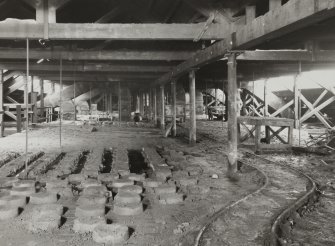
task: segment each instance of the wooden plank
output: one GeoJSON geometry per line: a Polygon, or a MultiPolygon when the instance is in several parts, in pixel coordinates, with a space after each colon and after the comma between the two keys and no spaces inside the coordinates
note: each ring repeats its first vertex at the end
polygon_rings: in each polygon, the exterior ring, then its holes
{"type": "Polygon", "coordinates": [[[313,115],[315,114],[319,119],[323,123],[329,128],[331,128],[331,126],[325,120],[318,112],[329,105],[331,103],[335,101],[335,96],[334,96],[330,98],[326,101],[319,105],[318,107],[314,108],[312,104],[301,94],[301,98],[302,100],[311,111],[301,117],[300,122],[302,123],[308,119],[313,115]]]}
{"type": "Polygon", "coordinates": [[[268,127],[269,131],[273,132],[272,133],[269,137],[269,139],[271,139],[275,137],[277,137],[282,143],[287,144],[288,142],[283,139],[283,138],[279,136],[279,132],[280,133],[285,129],[287,128],[285,127],[280,127],[280,129],[276,130],[277,131],[273,130],[270,126],[269,129],[268,127]]]}
{"type": "Polygon", "coordinates": [[[277,110],[277,111],[270,115],[270,117],[275,117],[291,106],[294,104],[294,100],[292,100],[286,104],[277,110]]]}
{"type": "MultiPolygon", "coordinates": [[[[103,61],[104,60],[108,61],[139,60],[150,61],[154,60],[173,61],[183,61],[192,57],[195,53],[195,51],[189,50],[172,51],[148,50],[106,50],[100,51],[80,49],[74,50],[68,50],[60,49],[62,50],[52,49],[30,49],[30,58],[33,59],[41,59],[41,58],[53,60],[58,59],[61,57],[65,60],[85,60],[87,61],[92,60],[96,61],[97,60],[103,61]]],[[[0,48],[0,58],[5,59],[25,59],[26,52],[25,49],[17,48],[0,48]]]]}
{"type": "MultiPolygon", "coordinates": [[[[204,23],[191,24],[117,24],[113,23],[109,24],[84,23],[49,23],[49,39],[56,40],[193,40],[201,31],[203,29],[204,23]]],[[[0,22],[0,39],[44,39],[44,24],[28,20],[19,20],[7,19],[7,20],[0,22]]],[[[213,24],[208,27],[206,32],[202,35],[201,40],[221,40],[226,37],[224,28],[219,24],[213,24]]]]}
{"type": "Polygon", "coordinates": [[[16,121],[17,121],[17,118],[12,112],[8,111],[4,111],[5,114],[16,121]]]}
{"type": "MultiPolygon", "coordinates": [[[[14,104],[16,103],[11,104],[5,103],[4,106],[10,109],[14,109],[19,105],[20,105],[22,109],[23,109],[27,108],[25,106],[25,104],[14,104]]],[[[32,108],[32,104],[28,104],[28,109],[31,109],[32,108]]]]}
{"type": "Polygon", "coordinates": [[[285,118],[267,117],[256,117],[244,116],[240,116],[237,118],[237,122],[239,123],[243,123],[249,125],[254,125],[259,124],[263,125],[280,126],[293,126],[294,120],[292,119],[285,118]]]}
{"type": "MultiPolygon", "coordinates": [[[[313,61],[313,53],[309,51],[303,50],[253,50],[255,51],[249,50],[245,50],[247,51],[241,51],[241,54],[237,56],[238,61],[239,60],[254,61],[313,61]]],[[[326,57],[328,61],[331,59],[335,60],[335,58],[333,57],[329,57],[328,59],[328,55],[324,54],[324,52],[320,52],[319,59],[326,59],[326,57]]]]}
{"type": "Polygon", "coordinates": [[[169,133],[170,134],[173,127],[173,123],[172,122],[168,124],[166,129],[164,131],[164,136],[165,138],[168,137],[169,133]]]}

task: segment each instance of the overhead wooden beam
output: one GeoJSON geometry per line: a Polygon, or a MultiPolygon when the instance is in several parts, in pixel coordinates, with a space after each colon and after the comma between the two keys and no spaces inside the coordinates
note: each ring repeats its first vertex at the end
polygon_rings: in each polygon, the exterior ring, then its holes
{"type": "Polygon", "coordinates": [[[264,42],[284,35],[333,17],[335,14],[335,1],[331,1],[321,0],[316,8],[315,0],[290,0],[285,4],[257,18],[252,22],[237,30],[236,29],[235,48],[238,49],[248,49],[264,42]],[[295,10],[299,9],[299,11],[295,10]]]}
{"type": "Polygon", "coordinates": [[[250,23],[237,29],[235,33],[227,36],[225,40],[220,41],[209,47],[196,53],[193,57],[177,66],[172,72],[164,75],[155,82],[159,84],[166,83],[172,78],[170,77],[183,75],[192,69],[199,67],[211,62],[223,58],[228,51],[233,49],[238,50],[250,49],[250,48],[269,40],[279,37],[335,16],[335,1],[320,1],[316,9],[314,0],[291,0],[275,10],[269,12],[262,16],[260,16],[250,23]],[[302,10],[297,13],[296,9],[302,10]]]}
{"type": "MultiPolygon", "coordinates": [[[[98,64],[94,64],[68,64],[63,66],[63,70],[64,72],[68,71],[72,72],[76,71],[77,72],[86,72],[90,71],[103,72],[142,72],[140,73],[147,72],[159,73],[171,71],[173,67],[172,66],[152,65],[151,66],[147,65],[119,65],[101,64],[103,63],[98,64]]],[[[30,71],[59,71],[59,65],[55,64],[46,63],[44,64],[30,64],[30,71]]],[[[0,69],[13,70],[21,70],[21,71],[25,69],[25,63],[21,62],[4,63],[0,62],[0,69]]]]}
{"type": "MultiPolygon", "coordinates": [[[[71,81],[73,82],[75,80],[81,82],[95,82],[93,81],[100,82],[108,82],[129,81],[148,81],[157,79],[159,75],[147,74],[129,74],[125,73],[123,74],[118,74],[110,75],[112,74],[104,75],[79,75],[73,76],[75,75],[65,74],[63,77],[63,81],[71,81]]],[[[37,75],[42,78],[46,80],[57,81],[59,81],[59,77],[56,75],[50,74],[46,74],[34,73],[32,74],[37,75]]]]}
{"type": "MultiPolygon", "coordinates": [[[[178,51],[172,51],[138,50],[106,50],[102,51],[84,50],[77,50],[73,51],[69,50],[36,49],[31,49],[30,52],[31,59],[49,59],[51,60],[58,59],[61,57],[65,60],[101,60],[99,61],[107,60],[112,61],[141,60],[154,61],[152,60],[179,61],[188,59],[194,55],[195,51],[182,50],[178,51]]],[[[25,49],[9,48],[0,48],[0,59],[25,59],[25,49]]]]}
{"type": "Polygon", "coordinates": [[[232,46],[228,43],[227,43],[223,40],[222,42],[218,42],[207,48],[198,52],[190,59],[186,61],[175,67],[172,72],[168,73],[163,76],[158,80],[157,81],[158,84],[163,84],[170,80],[174,77],[178,77],[188,73],[188,71],[189,71],[195,68],[208,64],[212,62],[220,59],[224,57],[231,47],[232,46]]]}
{"type": "Polygon", "coordinates": [[[305,50],[259,50],[251,51],[245,50],[247,51],[241,51],[241,54],[237,56],[238,61],[239,60],[262,61],[310,61],[308,62],[317,61],[335,61],[334,54],[335,56],[335,51],[320,51],[315,53],[305,50]]]}
{"type": "MultiPolygon", "coordinates": [[[[103,24],[87,23],[83,24],[69,23],[64,24],[56,23],[49,23],[49,39],[56,40],[193,40],[203,29],[205,23],[189,24],[103,24]]],[[[11,19],[0,22],[0,39],[44,39],[44,24],[33,22],[29,20],[15,20],[11,19]]],[[[201,40],[221,40],[226,37],[225,28],[219,24],[211,24],[201,38],[201,40]]]]}
{"type": "Polygon", "coordinates": [[[186,3],[195,10],[205,17],[209,19],[210,15],[215,13],[215,22],[220,23],[230,23],[235,19],[224,15],[215,8],[214,7],[210,5],[208,1],[204,1],[188,0],[184,0],[185,4],[186,3]]]}
{"type": "Polygon", "coordinates": [[[281,7],[282,0],[269,0],[269,9],[270,11],[275,10],[276,10],[276,9],[281,7]]]}

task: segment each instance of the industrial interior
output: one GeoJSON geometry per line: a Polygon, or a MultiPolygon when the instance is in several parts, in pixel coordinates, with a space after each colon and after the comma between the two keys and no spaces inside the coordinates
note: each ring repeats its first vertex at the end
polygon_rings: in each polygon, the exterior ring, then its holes
{"type": "Polygon", "coordinates": [[[61,246],[137,245],[142,246],[248,246],[259,245],[286,246],[335,245],[335,31],[335,0],[75,0],[0,0],[0,245],[61,246]]]}

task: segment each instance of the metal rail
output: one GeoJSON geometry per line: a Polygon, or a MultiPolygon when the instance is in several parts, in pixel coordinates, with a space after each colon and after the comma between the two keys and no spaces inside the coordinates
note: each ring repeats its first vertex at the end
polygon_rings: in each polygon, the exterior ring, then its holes
{"type": "MultiPolygon", "coordinates": [[[[288,221],[293,212],[298,210],[307,204],[314,203],[317,199],[319,194],[318,192],[317,185],[312,178],[307,175],[299,170],[290,166],[289,165],[272,161],[260,156],[247,151],[243,151],[244,154],[260,159],[265,162],[281,166],[288,169],[302,177],[307,179],[308,183],[306,186],[307,191],[306,193],[278,215],[271,224],[271,228],[270,233],[268,237],[264,239],[264,245],[269,246],[277,246],[281,245],[280,240],[284,234],[282,236],[281,225],[288,221]]],[[[260,172],[265,179],[265,183],[256,191],[249,194],[243,198],[223,208],[211,216],[205,224],[200,230],[196,237],[194,246],[199,246],[201,241],[202,237],[210,225],[217,219],[231,208],[235,206],[249,198],[263,191],[269,184],[269,180],[267,176],[264,172],[253,165],[249,165],[245,163],[241,160],[239,160],[240,162],[255,169],[260,172]]],[[[210,139],[214,141],[221,142],[207,135],[204,135],[205,138],[210,139]]]]}

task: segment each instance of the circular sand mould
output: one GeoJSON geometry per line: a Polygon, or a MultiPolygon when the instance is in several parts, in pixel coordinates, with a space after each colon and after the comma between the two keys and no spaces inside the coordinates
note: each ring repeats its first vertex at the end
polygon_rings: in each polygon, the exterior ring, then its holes
{"type": "Polygon", "coordinates": [[[117,245],[125,243],[129,238],[129,230],[127,226],[118,224],[107,224],[105,225],[99,225],[94,228],[92,236],[94,241],[98,243],[109,245],[117,245]]]}

